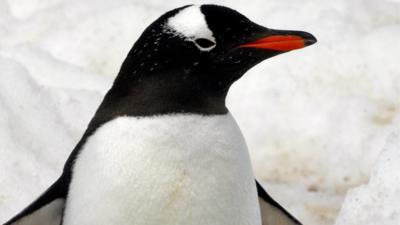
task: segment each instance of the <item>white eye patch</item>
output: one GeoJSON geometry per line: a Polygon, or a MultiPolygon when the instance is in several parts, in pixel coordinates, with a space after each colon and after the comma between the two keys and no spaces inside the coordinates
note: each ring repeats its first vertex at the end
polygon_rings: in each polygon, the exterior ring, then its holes
{"type": "Polygon", "coordinates": [[[216,46],[216,42],[212,32],[209,28],[206,21],[204,14],[200,11],[200,6],[190,6],[185,8],[172,17],[168,19],[165,25],[166,29],[166,32],[171,32],[178,36],[182,37],[186,40],[191,41],[202,51],[209,51],[216,46]],[[204,45],[200,43],[207,43],[205,42],[208,41],[208,43],[204,45]],[[198,40],[202,40],[201,42],[198,40]]]}

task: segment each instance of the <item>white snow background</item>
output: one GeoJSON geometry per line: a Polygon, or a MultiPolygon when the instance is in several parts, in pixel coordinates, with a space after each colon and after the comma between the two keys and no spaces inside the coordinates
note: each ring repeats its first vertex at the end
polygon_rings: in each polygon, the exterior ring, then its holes
{"type": "MultiPolygon", "coordinates": [[[[212,2],[234,8],[256,22],[270,28],[304,30],[317,36],[318,43],[310,47],[281,55],[267,60],[250,71],[230,89],[228,106],[237,120],[247,140],[256,176],[263,181],[271,195],[286,207],[306,225],[356,225],[365,224],[400,225],[400,97],[400,0],[341,0],[331,1],[309,0],[252,0],[192,1],[197,4],[212,2]]],[[[88,122],[117,73],[123,59],[144,28],[164,12],[189,3],[181,0],[162,1],[158,0],[0,0],[0,223],[4,222],[32,201],[58,177],[64,162],[85,129],[88,122]]]]}

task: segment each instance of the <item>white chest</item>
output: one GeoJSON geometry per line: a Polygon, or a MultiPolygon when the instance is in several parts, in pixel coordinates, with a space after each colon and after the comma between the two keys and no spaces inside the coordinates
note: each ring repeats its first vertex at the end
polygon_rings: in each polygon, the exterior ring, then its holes
{"type": "Polygon", "coordinates": [[[89,137],[74,165],[72,180],[64,214],[64,225],[110,225],[184,225],[261,225],[260,215],[255,183],[246,146],[240,131],[230,114],[217,116],[183,115],[172,115],[144,118],[120,117],[101,126],[93,136],[89,137]]]}

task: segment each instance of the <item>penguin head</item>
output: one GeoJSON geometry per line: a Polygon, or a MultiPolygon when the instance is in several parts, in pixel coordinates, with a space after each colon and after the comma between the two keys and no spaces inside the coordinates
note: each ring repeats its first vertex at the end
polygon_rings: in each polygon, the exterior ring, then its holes
{"type": "Polygon", "coordinates": [[[121,85],[128,85],[135,82],[135,87],[146,86],[153,89],[152,94],[160,94],[164,96],[174,96],[188,102],[191,96],[220,96],[224,98],[231,84],[242,76],[245,72],[258,63],[273,56],[310,45],[316,42],[315,36],[301,31],[290,31],[269,29],[255,23],[236,11],[226,7],[214,5],[188,5],[168,12],[161,16],[146,29],[130,51],[121,68],[119,76],[116,81],[121,85]]]}

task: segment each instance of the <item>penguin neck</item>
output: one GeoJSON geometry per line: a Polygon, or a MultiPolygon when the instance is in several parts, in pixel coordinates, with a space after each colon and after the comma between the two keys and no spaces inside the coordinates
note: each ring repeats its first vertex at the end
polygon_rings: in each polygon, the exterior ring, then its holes
{"type": "Polygon", "coordinates": [[[228,111],[225,104],[226,91],[206,91],[194,85],[181,84],[183,80],[176,78],[180,76],[171,76],[167,75],[161,76],[128,76],[125,74],[119,74],[112,87],[108,92],[96,113],[95,117],[100,117],[100,120],[109,120],[121,116],[130,116],[139,117],[179,113],[209,115],[215,115],[226,114],[228,111]]]}

